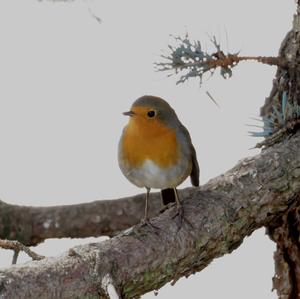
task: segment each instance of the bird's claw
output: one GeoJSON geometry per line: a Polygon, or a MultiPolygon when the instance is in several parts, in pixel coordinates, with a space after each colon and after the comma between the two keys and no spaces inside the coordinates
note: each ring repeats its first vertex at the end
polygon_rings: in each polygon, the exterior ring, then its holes
{"type": "Polygon", "coordinates": [[[155,230],[160,229],[160,228],[151,223],[151,221],[147,218],[143,218],[140,223],[140,225],[141,227],[146,226],[150,228],[155,230]]]}
{"type": "Polygon", "coordinates": [[[179,218],[179,230],[182,226],[183,221],[185,221],[192,229],[193,227],[193,226],[190,221],[186,218],[184,214],[184,210],[182,206],[183,205],[177,205],[176,213],[172,216],[172,220],[173,219],[177,217],[179,218]]]}

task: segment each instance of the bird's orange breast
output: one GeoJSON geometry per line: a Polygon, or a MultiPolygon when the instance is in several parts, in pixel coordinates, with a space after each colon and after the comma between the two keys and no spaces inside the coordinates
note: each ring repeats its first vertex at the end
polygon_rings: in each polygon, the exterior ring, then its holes
{"type": "Polygon", "coordinates": [[[129,122],[129,124],[125,127],[123,135],[123,145],[122,143],[123,157],[132,167],[140,167],[147,159],[152,161],[160,167],[165,168],[176,164],[179,156],[177,140],[175,130],[172,129],[164,125],[159,119],[149,120],[137,117],[132,117],[129,122]]]}

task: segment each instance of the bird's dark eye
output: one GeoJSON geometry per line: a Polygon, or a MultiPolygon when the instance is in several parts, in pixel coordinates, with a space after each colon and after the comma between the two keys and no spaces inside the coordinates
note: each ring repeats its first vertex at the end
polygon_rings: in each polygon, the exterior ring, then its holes
{"type": "Polygon", "coordinates": [[[155,111],[152,110],[147,112],[148,117],[153,118],[155,115],[156,114],[155,111]]]}

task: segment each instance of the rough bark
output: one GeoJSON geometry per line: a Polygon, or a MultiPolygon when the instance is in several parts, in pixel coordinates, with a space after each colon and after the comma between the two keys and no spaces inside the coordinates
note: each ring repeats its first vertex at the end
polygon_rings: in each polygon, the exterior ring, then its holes
{"type": "Polygon", "coordinates": [[[261,109],[261,116],[268,116],[273,110],[275,106],[274,101],[276,99],[276,95],[280,95],[286,89],[290,95],[289,100],[300,105],[300,82],[299,78],[300,70],[300,43],[299,45],[300,37],[300,9],[298,4],[298,13],[294,17],[293,26],[291,30],[287,33],[280,47],[278,57],[287,62],[284,68],[279,67],[277,70],[270,95],[266,98],[265,103],[261,109]]]}
{"type": "Polygon", "coordinates": [[[181,226],[178,217],[174,218],[175,208],[171,208],[151,220],[156,228],[148,226],[136,226],[104,242],[75,247],[62,256],[15,266],[0,271],[0,298],[100,298],[113,298],[113,293],[121,298],[136,298],[145,293],[159,288],[171,280],[175,281],[183,276],[187,276],[206,267],[213,259],[230,252],[241,244],[245,236],[249,235],[256,229],[263,226],[270,226],[278,222],[281,216],[286,215],[299,204],[300,180],[300,132],[289,139],[265,150],[257,156],[243,160],[231,170],[209,182],[201,188],[187,188],[179,193],[183,203],[186,219],[181,226]]]}
{"type": "MultiPolygon", "coordinates": [[[[83,204],[47,207],[34,207],[11,205],[0,201],[0,239],[4,239],[17,240],[28,246],[35,245],[49,238],[61,238],[66,237],[77,238],[81,238],[93,236],[112,236],[125,229],[139,222],[144,212],[144,194],[116,200],[103,200],[83,204]]],[[[151,203],[149,209],[149,216],[158,215],[160,207],[160,198],[159,194],[151,194],[151,203]]]]}
{"type": "MultiPolygon", "coordinates": [[[[283,215],[279,217],[277,221],[268,227],[268,232],[271,239],[276,242],[277,248],[274,255],[275,267],[275,275],[273,279],[273,287],[276,289],[279,299],[295,299],[300,298],[300,242],[299,244],[300,228],[299,207],[295,206],[283,215]]],[[[283,91],[287,91],[289,96],[289,101],[300,105],[300,27],[300,3],[298,0],[298,9],[297,13],[294,17],[293,28],[286,36],[280,48],[279,55],[284,58],[287,62],[288,67],[284,69],[279,68],[276,74],[272,91],[261,110],[262,116],[268,116],[276,106],[275,100],[277,95],[280,99],[283,91]]],[[[283,132],[288,133],[291,127],[288,123],[283,132]]],[[[300,119],[297,119],[297,126],[294,130],[299,128],[300,124],[300,119]]],[[[282,134],[281,140],[286,138],[287,134],[282,134]]]]}
{"type": "Polygon", "coordinates": [[[277,292],[280,299],[295,299],[300,298],[300,256],[299,252],[300,248],[299,237],[300,232],[299,213],[299,207],[295,206],[286,213],[281,216],[274,224],[269,226],[268,231],[270,238],[277,243],[277,248],[274,254],[275,266],[275,275],[273,278],[273,285],[277,292]]]}

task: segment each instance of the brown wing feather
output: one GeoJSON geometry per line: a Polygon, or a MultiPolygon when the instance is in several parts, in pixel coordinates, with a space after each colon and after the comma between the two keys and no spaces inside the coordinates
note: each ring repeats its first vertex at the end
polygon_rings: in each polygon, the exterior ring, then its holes
{"type": "MultiPolygon", "coordinates": [[[[188,131],[184,128],[185,133],[188,137],[190,141],[191,149],[192,168],[190,176],[191,182],[193,186],[199,186],[199,180],[200,170],[195,149],[191,141],[190,135],[189,135],[188,131]]],[[[175,202],[175,196],[174,189],[170,188],[162,190],[161,189],[161,193],[162,205],[166,205],[170,203],[175,202]]]]}
{"type": "Polygon", "coordinates": [[[196,153],[194,146],[193,146],[191,138],[189,133],[187,129],[181,124],[180,127],[180,132],[184,135],[187,140],[188,145],[191,152],[192,168],[190,176],[191,182],[193,186],[199,186],[199,179],[200,171],[196,153]]]}

